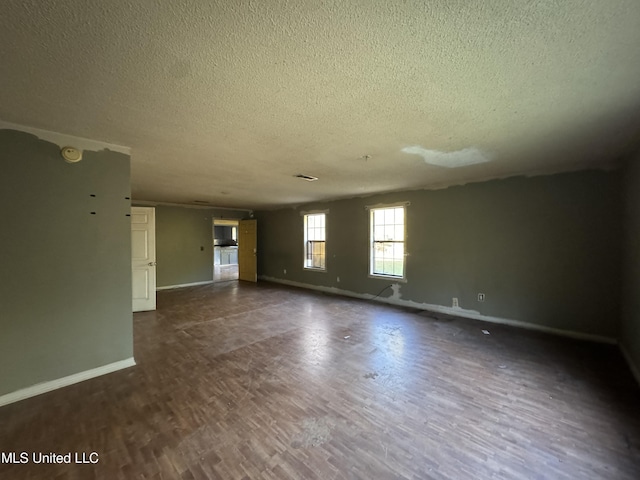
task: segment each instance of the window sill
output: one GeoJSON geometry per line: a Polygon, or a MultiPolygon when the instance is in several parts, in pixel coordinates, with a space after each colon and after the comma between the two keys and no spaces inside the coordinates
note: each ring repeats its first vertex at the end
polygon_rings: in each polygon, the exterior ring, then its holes
{"type": "Polygon", "coordinates": [[[407,281],[406,277],[401,277],[385,275],[377,274],[369,274],[368,277],[371,278],[380,279],[388,281],[392,280],[401,283],[407,283],[407,281]]]}
{"type": "Polygon", "coordinates": [[[309,267],[303,267],[303,270],[308,271],[312,271],[316,272],[327,273],[327,270],[325,269],[309,267]]]}

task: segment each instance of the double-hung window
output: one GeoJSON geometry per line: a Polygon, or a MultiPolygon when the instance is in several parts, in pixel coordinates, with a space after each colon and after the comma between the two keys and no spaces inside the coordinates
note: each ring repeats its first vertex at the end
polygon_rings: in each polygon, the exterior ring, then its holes
{"type": "Polygon", "coordinates": [[[325,243],[326,243],[326,213],[318,213],[314,214],[304,214],[304,268],[324,271],[326,267],[325,243]]]}
{"type": "Polygon", "coordinates": [[[378,208],[370,208],[370,275],[375,276],[393,277],[403,279],[405,272],[405,206],[391,206],[378,208]]]}

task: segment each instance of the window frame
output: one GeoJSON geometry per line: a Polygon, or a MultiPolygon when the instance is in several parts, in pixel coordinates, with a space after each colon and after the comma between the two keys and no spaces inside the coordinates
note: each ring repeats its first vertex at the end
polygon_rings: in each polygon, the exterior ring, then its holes
{"type": "MultiPolygon", "coordinates": [[[[368,277],[388,280],[394,280],[400,282],[406,282],[407,256],[407,206],[411,203],[407,202],[372,205],[366,207],[369,214],[369,256],[368,277]],[[375,273],[375,244],[384,242],[374,240],[374,230],[375,224],[374,219],[375,211],[388,209],[393,208],[403,208],[403,233],[402,242],[403,246],[402,265],[402,276],[395,275],[384,273],[375,273]]],[[[399,242],[393,241],[394,244],[399,242]]]]}
{"type": "Polygon", "coordinates": [[[303,270],[309,271],[322,272],[327,273],[327,238],[328,224],[327,220],[328,216],[328,211],[306,211],[300,213],[303,218],[303,270]],[[309,242],[315,240],[308,240],[308,217],[313,216],[318,216],[323,214],[324,218],[324,240],[320,241],[324,243],[324,267],[315,267],[308,264],[310,262],[308,248],[309,242]]]}

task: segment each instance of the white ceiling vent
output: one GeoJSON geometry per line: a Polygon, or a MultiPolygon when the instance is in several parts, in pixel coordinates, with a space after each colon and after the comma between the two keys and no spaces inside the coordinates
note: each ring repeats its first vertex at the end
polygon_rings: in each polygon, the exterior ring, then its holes
{"type": "Polygon", "coordinates": [[[298,174],[294,176],[297,178],[299,178],[310,182],[313,181],[314,181],[318,180],[318,178],[313,176],[302,174],[298,174]]]}

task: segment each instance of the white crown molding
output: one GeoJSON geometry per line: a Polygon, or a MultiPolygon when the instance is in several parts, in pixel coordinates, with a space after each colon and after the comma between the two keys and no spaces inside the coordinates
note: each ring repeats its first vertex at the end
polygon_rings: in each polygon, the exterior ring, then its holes
{"type": "Polygon", "coordinates": [[[187,208],[197,209],[214,210],[224,210],[246,212],[252,215],[253,210],[249,208],[221,207],[213,205],[203,204],[196,204],[180,203],[157,201],[142,200],[138,200],[134,198],[131,203],[135,206],[165,206],[187,208]]]}
{"type": "Polygon", "coordinates": [[[14,130],[21,131],[32,134],[43,140],[56,144],[61,148],[68,146],[72,146],[80,150],[89,151],[100,151],[106,149],[129,155],[131,155],[131,148],[124,146],[109,143],[60,133],[7,122],[0,120],[0,129],[14,130]]]}

